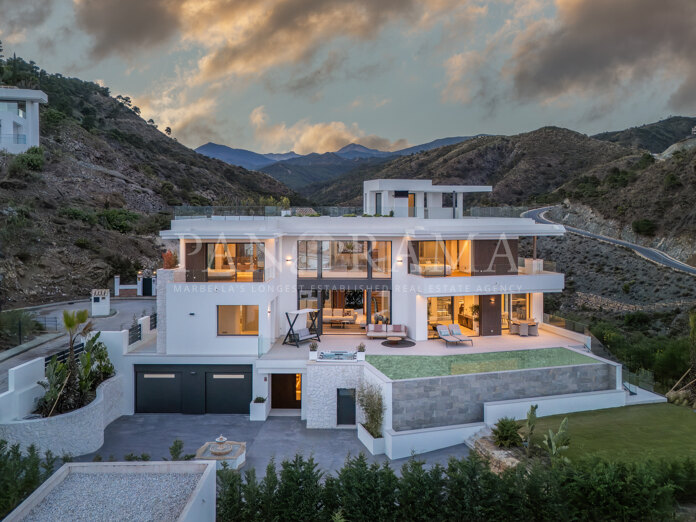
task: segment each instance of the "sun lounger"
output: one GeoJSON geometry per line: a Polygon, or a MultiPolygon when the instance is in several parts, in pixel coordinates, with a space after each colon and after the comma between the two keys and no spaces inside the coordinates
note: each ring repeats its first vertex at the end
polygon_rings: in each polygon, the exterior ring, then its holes
{"type": "Polygon", "coordinates": [[[449,331],[450,335],[458,339],[462,342],[469,342],[473,347],[473,340],[467,336],[462,333],[459,324],[452,324],[447,326],[449,331]]]}
{"type": "Polygon", "coordinates": [[[450,343],[459,343],[463,342],[463,341],[451,335],[446,325],[437,325],[436,329],[438,334],[439,338],[445,341],[447,346],[450,343]]]}

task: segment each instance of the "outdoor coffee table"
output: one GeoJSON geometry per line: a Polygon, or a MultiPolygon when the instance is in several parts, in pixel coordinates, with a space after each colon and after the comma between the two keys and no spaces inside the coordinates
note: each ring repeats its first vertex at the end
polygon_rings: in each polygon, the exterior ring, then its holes
{"type": "Polygon", "coordinates": [[[397,345],[402,339],[401,337],[393,336],[389,336],[385,339],[391,344],[397,345]]]}

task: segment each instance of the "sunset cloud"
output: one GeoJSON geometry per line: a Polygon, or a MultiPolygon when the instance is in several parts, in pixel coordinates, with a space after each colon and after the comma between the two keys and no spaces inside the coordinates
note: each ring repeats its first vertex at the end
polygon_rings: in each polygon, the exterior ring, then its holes
{"type": "Polygon", "coordinates": [[[25,40],[27,29],[43,24],[50,15],[53,9],[53,0],[22,0],[20,3],[15,0],[0,0],[0,35],[7,43],[15,43],[25,40]]]}
{"type": "Polygon", "coordinates": [[[557,0],[557,18],[542,20],[528,27],[516,40],[509,65],[512,75],[514,94],[520,100],[541,100],[567,95],[590,97],[598,95],[612,95],[616,90],[646,82],[662,73],[669,74],[677,86],[668,102],[674,110],[696,110],[696,61],[693,56],[696,45],[696,3],[692,0],[557,0]]]}
{"type": "Polygon", "coordinates": [[[254,130],[255,138],[269,150],[293,150],[300,154],[306,154],[312,152],[322,153],[335,151],[351,143],[357,143],[367,147],[382,150],[398,150],[409,146],[408,142],[404,138],[394,141],[375,135],[368,135],[354,123],[350,125],[337,121],[321,123],[311,123],[307,120],[301,120],[290,126],[284,123],[270,124],[269,119],[264,106],[259,106],[253,110],[250,116],[250,122],[254,130]]]}

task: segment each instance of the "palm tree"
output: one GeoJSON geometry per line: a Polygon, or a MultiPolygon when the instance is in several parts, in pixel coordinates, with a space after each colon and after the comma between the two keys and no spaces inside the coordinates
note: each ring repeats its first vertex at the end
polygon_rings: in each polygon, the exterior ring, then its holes
{"type": "Polygon", "coordinates": [[[93,327],[93,323],[89,319],[88,310],[72,311],[63,310],[63,323],[69,338],[69,354],[67,364],[68,374],[67,381],[60,399],[59,411],[65,412],[73,410],[82,406],[82,396],[80,392],[79,381],[79,372],[74,351],[75,342],[78,336],[85,338],[92,331],[93,327]]]}
{"type": "Polygon", "coordinates": [[[88,310],[71,311],[63,310],[63,323],[66,331],[69,337],[69,345],[70,357],[74,357],[74,345],[77,338],[79,336],[84,338],[93,330],[93,322],[88,320],[89,319],[88,310]]]}

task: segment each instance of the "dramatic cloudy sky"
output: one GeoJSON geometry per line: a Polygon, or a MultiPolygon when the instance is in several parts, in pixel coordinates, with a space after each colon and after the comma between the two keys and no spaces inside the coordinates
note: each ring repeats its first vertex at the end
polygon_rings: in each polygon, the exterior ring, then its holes
{"type": "Polygon", "coordinates": [[[266,152],[335,150],[352,141],[388,150],[447,136],[483,133],[515,133],[555,124],[590,133],[654,121],[672,114],[696,115],[696,0],[4,0],[0,0],[0,35],[7,55],[15,52],[49,71],[105,83],[114,94],[131,95],[146,117],[171,127],[182,142],[194,147],[209,141],[266,152]]]}

